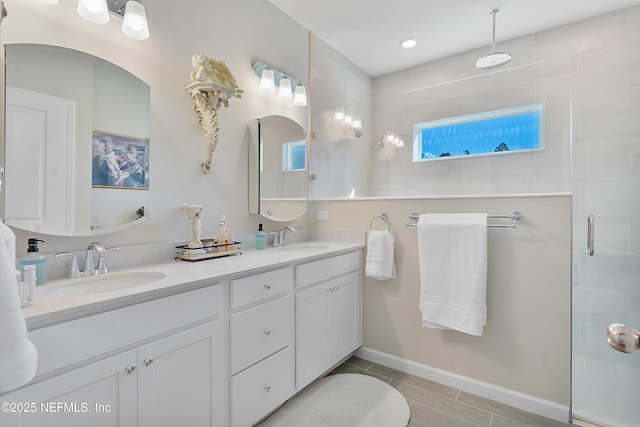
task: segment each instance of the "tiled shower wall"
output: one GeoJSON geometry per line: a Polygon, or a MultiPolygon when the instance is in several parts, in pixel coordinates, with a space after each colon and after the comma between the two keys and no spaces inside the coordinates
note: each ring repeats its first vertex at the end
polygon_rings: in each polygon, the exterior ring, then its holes
{"type": "Polygon", "coordinates": [[[609,387],[622,388],[630,399],[638,395],[640,384],[640,358],[614,352],[606,343],[605,327],[614,322],[628,323],[640,329],[640,149],[640,7],[633,7],[498,44],[499,49],[512,53],[514,60],[505,68],[481,73],[472,65],[486,50],[476,50],[371,79],[370,95],[362,72],[315,39],[311,46],[312,85],[316,84],[315,94],[321,93],[321,108],[312,110],[312,130],[319,139],[311,142],[312,157],[342,160],[312,163],[310,172],[318,178],[312,184],[312,198],[373,197],[412,197],[573,192],[573,256],[573,402],[576,413],[598,419],[598,412],[609,414],[622,413],[640,419],[640,408],[631,401],[620,400],[618,408],[600,406],[613,404],[602,399],[603,392],[626,394],[609,387]],[[546,103],[545,150],[537,152],[413,163],[412,159],[412,127],[414,123],[536,103],[546,103]],[[332,109],[348,101],[368,113],[363,137],[355,139],[344,129],[340,138],[321,138],[337,130],[330,116],[332,109]],[[586,256],[586,215],[596,216],[596,256],[586,256]],[[405,148],[394,148],[382,142],[382,135],[392,130],[404,138],[405,148]],[[320,81],[313,76],[335,76],[320,81]]]}

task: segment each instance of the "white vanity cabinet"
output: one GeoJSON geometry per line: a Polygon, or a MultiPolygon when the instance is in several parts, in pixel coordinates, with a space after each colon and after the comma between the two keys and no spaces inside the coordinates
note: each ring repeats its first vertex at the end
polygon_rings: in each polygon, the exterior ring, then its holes
{"type": "Polygon", "coordinates": [[[230,281],[230,372],[231,426],[251,426],[287,400],[295,392],[294,375],[294,302],[293,267],[287,267],[230,281]]]}
{"type": "Polygon", "coordinates": [[[302,286],[312,285],[296,293],[296,389],[300,390],[350,354],[362,344],[361,315],[361,269],[360,252],[354,252],[297,266],[297,285],[302,286]]]}
{"type": "Polygon", "coordinates": [[[221,317],[223,297],[221,285],[207,287],[29,331],[30,339],[38,349],[39,363],[34,382],[16,391],[0,396],[0,401],[15,405],[16,412],[0,412],[0,426],[19,426],[176,426],[189,420],[190,425],[226,425],[226,378],[224,338],[224,321],[221,317]],[[26,404],[31,406],[25,411],[26,404]]]}

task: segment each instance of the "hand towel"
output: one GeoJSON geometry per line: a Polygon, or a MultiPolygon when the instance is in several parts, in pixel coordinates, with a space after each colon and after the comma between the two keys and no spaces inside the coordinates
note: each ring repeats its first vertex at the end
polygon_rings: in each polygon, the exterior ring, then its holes
{"type": "Polygon", "coordinates": [[[27,338],[26,324],[22,313],[16,280],[15,267],[15,235],[6,225],[0,222],[0,329],[1,333],[0,338],[0,393],[18,388],[30,381],[35,374],[37,362],[37,350],[27,338]]]}
{"type": "Polygon", "coordinates": [[[429,214],[421,215],[418,222],[418,244],[421,288],[420,307],[424,327],[455,330],[481,337],[486,320],[487,242],[487,213],[482,214],[429,214]]]}
{"type": "Polygon", "coordinates": [[[396,272],[394,260],[394,241],[393,237],[389,231],[384,231],[370,230],[368,236],[367,247],[366,266],[365,270],[366,276],[379,280],[396,279],[396,272]]]}

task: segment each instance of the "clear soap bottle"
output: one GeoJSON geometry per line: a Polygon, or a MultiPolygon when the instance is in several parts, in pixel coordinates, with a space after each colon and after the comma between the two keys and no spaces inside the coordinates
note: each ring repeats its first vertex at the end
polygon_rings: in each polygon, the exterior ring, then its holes
{"type": "Polygon", "coordinates": [[[26,254],[20,258],[19,263],[21,274],[21,280],[24,280],[24,267],[27,265],[35,265],[36,271],[36,284],[37,286],[45,284],[47,281],[47,272],[46,259],[43,255],[39,254],[38,242],[45,242],[42,240],[34,238],[28,238],[28,245],[27,254],[26,254]]]}
{"type": "Polygon", "coordinates": [[[257,250],[259,250],[266,249],[267,245],[267,235],[263,230],[263,224],[259,222],[258,227],[258,231],[255,235],[255,246],[257,250]]]}
{"type": "Polygon", "coordinates": [[[222,216],[218,229],[217,234],[217,245],[218,251],[226,251],[228,242],[227,231],[228,231],[226,225],[225,216],[222,216]]]}

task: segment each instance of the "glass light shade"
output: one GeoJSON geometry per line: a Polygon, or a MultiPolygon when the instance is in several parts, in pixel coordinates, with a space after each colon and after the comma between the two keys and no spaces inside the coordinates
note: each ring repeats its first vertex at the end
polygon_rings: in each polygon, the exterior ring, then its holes
{"type": "Polygon", "coordinates": [[[353,119],[351,126],[354,129],[362,129],[362,123],[361,118],[359,115],[355,115],[354,114],[353,119]]]}
{"type": "Polygon", "coordinates": [[[122,28],[123,33],[127,35],[128,37],[139,40],[146,40],[149,36],[148,24],[147,21],[145,7],[140,2],[133,0],[129,0],[126,5],[122,28]]]}
{"type": "Polygon", "coordinates": [[[293,98],[293,105],[298,106],[306,106],[307,104],[306,90],[303,84],[299,82],[298,82],[296,86],[293,98]]]}
{"type": "Polygon", "coordinates": [[[417,44],[417,38],[415,37],[408,37],[404,39],[403,38],[400,42],[400,44],[403,48],[407,48],[407,49],[415,47],[417,44]]]}
{"type": "Polygon", "coordinates": [[[345,114],[343,121],[343,124],[347,126],[351,126],[353,119],[352,113],[350,111],[346,111],[345,114]]]}
{"type": "Polygon", "coordinates": [[[109,14],[106,0],[79,0],[78,2],[77,11],[80,16],[89,21],[94,23],[103,24],[109,22],[109,14]]]}
{"type": "Polygon", "coordinates": [[[293,96],[291,86],[291,81],[286,77],[284,77],[280,80],[279,85],[278,94],[278,98],[282,100],[291,100],[293,96]]]}
{"type": "Polygon", "coordinates": [[[50,5],[54,5],[58,3],[58,0],[36,0],[39,2],[43,4],[50,5]]]}
{"type": "Polygon", "coordinates": [[[345,113],[343,108],[341,107],[339,107],[335,109],[333,119],[335,120],[333,121],[338,121],[343,122],[344,120],[345,113]]]}
{"type": "Polygon", "coordinates": [[[259,87],[259,91],[263,93],[275,93],[274,72],[269,68],[265,68],[262,73],[260,82],[259,87]]]}

